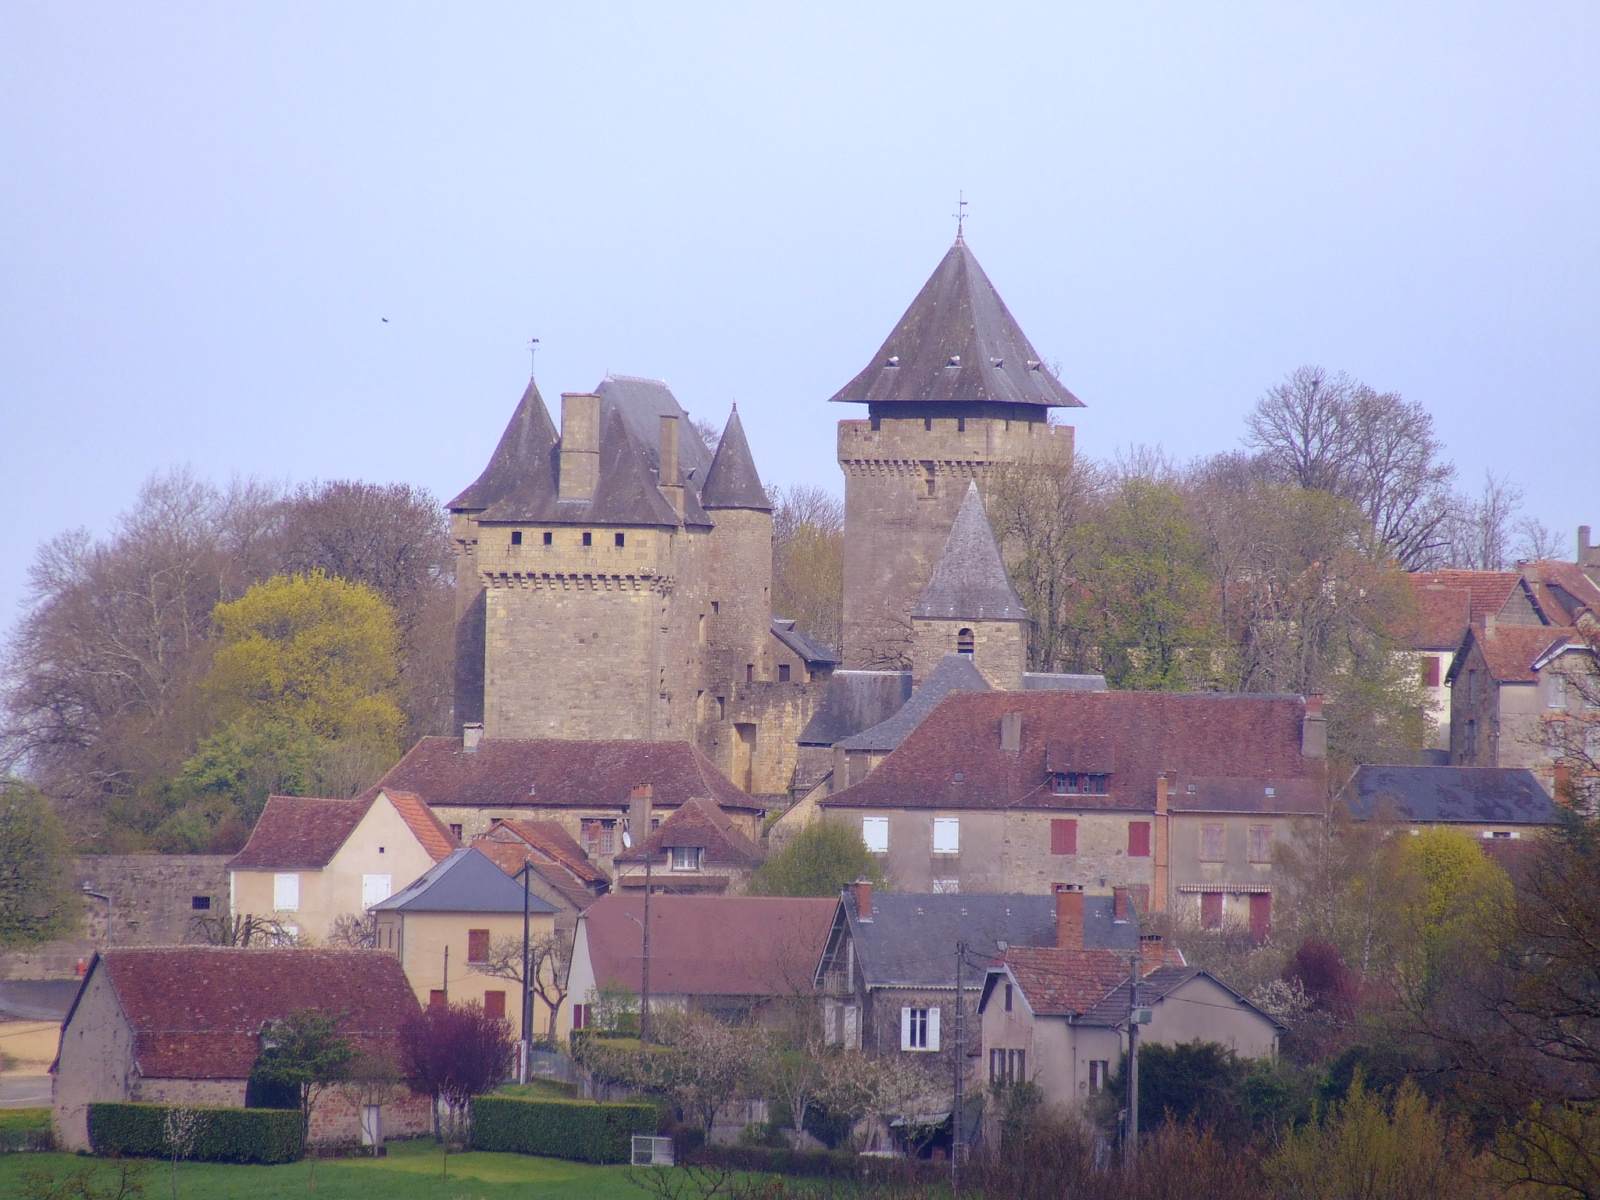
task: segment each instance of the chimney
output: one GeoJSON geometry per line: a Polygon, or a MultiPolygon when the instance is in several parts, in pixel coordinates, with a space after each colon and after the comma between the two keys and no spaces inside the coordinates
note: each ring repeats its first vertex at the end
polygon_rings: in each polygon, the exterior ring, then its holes
{"type": "Polygon", "coordinates": [[[1012,711],[1002,715],[1000,727],[1000,746],[1003,751],[1020,752],[1022,728],[1022,716],[1020,712],[1012,711]]]}
{"type": "Polygon", "coordinates": [[[1558,762],[1553,765],[1552,774],[1552,788],[1554,800],[1559,804],[1571,807],[1574,801],[1570,765],[1565,762],[1558,762]]]}
{"type": "Polygon", "coordinates": [[[1305,697],[1305,712],[1302,724],[1302,756],[1308,758],[1325,759],[1327,754],[1327,740],[1326,719],[1323,713],[1324,697],[1320,694],[1310,694],[1305,697]]]}
{"type": "Polygon", "coordinates": [[[480,722],[462,724],[462,748],[464,753],[475,753],[483,736],[484,725],[480,722]]]}
{"type": "Polygon", "coordinates": [[[1113,886],[1113,921],[1118,922],[1127,922],[1130,918],[1130,897],[1129,888],[1122,886],[1113,886]]]}
{"type": "Polygon", "coordinates": [[[598,482],[600,402],[599,395],[582,393],[563,393],[561,397],[561,433],[559,467],[558,500],[590,500],[593,496],[598,482]]]}
{"type": "Polygon", "coordinates": [[[650,836],[653,805],[653,787],[648,782],[631,787],[629,799],[629,826],[634,846],[639,846],[650,836]]]}
{"type": "Polygon", "coordinates": [[[863,921],[871,921],[873,912],[872,901],[873,885],[869,880],[861,879],[851,885],[855,896],[858,920],[863,921]]]}
{"type": "Polygon", "coordinates": [[[1056,915],[1056,943],[1058,948],[1077,950],[1082,950],[1084,945],[1084,897],[1082,885],[1059,883],[1055,885],[1056,915]]]}
{"type": "Polygon", "coordinates": [[[662,415],[659,420],[659,453],[658,486],[671,503],[680,520],[684,511],[684,492],[679,467],[679,418],[675,415],[662,415]]]}
{"type": "Polygon", "coordinates": [[[1577,564],[1581,567],[1593,567],[1600,566],[1600,548],[1591,544],[1591,527],[1587,525],[1580,525],[1577,532],[1577,564]]]}
{"type": "Polygon", "coordinates": [[[1162,934],[1141,934],[1139,939],[1140,961],[1140,975],[1147,975],[1164,964],[1164,946],[1162,934]]]}

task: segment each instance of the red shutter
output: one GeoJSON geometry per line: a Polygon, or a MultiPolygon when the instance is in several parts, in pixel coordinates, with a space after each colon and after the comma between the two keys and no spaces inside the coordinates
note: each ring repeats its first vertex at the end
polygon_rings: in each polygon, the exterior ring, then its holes
{"type": "Polygon", "coordinates": [[[1440,658],[1434,654],[1423,657],[1422,664],[1422,681],[1424,686],[1437,687],[1440,682],[1440,658]]]}
{"type": "Polygon", "coordinates": [[[486,1017],[495,1019],[504,1020],[506,1013],[506,993],[502,990],[484,992],[484,1012],[486,1017]]]}
{"type": "Polygon", "coordinates": [[[429,995],[428,1008],[441,1008],[446,1007],[448,1002],[446,992],[441,989],[431,989],[429,995]]]}
{"type": "Polygon", "coordinates": [[[588,1019],[588,1006],[583,1004],[575,1004],[573,1007],[573,1029],[578,1030],[586,1027],[588,1019]]]}
{"type": "Polygon", "coordinates": [[[1075,819],[1052,819],[1050,824],[1051,846],[1051,854],[1068,855],[1077,853],[1076,839],[1077,831],[1077,823],[1075,819]]]}
{"type": "Polygon", "coordinates": [[[1252,939],[1258,943],[1264,942],[1270,933],[1271,917],[1271,894],[1251,894],[1250,899],[1250,925],[1252,939]]]}
{"type": "Polygon", "coordinates": [[[489,930],[471,929],[468,933],[468,939],[467,962],[472,963],[487,963],[489,956],[489,930]]]}
{"type": "Polygon", "coordinates": [[[1222,924],[1223,914],[1223,895],[1219,893],[1203,893],[1200,898],[1201,902],[1201,924],[1203,928],[1211,929],[1220,928],[1222,924]]]}
{"type": "Polygon", "coordinates": [[[1128,856],[1133,857],[1148,857],[1150,853],[1150,823],[1143,821],[1135,821],[1128,824],[1128,856]]]}

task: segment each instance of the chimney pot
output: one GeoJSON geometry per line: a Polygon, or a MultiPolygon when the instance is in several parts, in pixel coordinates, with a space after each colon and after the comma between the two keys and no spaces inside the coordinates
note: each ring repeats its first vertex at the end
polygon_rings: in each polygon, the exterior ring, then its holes
{"type": "Polygon", "coordinates": [[[1082,950],[1084,945],[1084,896],[1082,886],[1077,884],[1059,883],[1055,885],[1056,915],[1056,940],[1058,948],[1077,950],[1082,950]]]}
{"type": "Polygon", "coordinates": [[[870,880],[858,880],[852,886],[855,896],[858,919],[862,921],[870,921],[872,917],[872,902],[873,886],[870,880]]]}
{"type": "Polygon", "coordinates": [[[462,728],[462,745],[464,753],[472,753],[476,751],[483,736],[484,726],[480,721],[476,723],[465,723],[462,728]]]}

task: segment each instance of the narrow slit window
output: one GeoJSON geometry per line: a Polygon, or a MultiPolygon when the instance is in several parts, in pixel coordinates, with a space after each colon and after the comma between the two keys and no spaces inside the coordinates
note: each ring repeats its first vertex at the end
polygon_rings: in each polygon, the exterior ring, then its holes
{"type": "Polygon", "coordinates": [[[586,530],[582,535],[582,545],[586,547],[592,546],[592,532],[586,530]]]}
{"type": "Polygon", "coordinates": [[[614,545],[619,548],[625,547],[625,534],[622,532],[616,532],[614,535],[614,545]]]}
{"type": "Polygon", "coordinates": [[[553,535],[551,531],[544,531],[542,538],[543,545],[548,546],[552,545],[553,541],[553,535]]]}

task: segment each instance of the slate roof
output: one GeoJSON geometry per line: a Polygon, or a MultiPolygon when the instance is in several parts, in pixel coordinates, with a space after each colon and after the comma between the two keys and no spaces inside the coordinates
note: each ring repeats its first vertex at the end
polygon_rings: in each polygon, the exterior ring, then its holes
{"type": "Polygon", "coordinates": [[[911,677],[908,671],[847,670],[833,671],[823,688],[813,714],[798,739],[800,745],[829,746],[888,719],[904,705],[911,695],[911,677]]]}
{"type": "Polygon", "coordinates": [[[632,437],[648,448],[650,469],[654,472],[659,466],[658,452],[660,416],[677,416],[680,422],[679,463],[687,487],[699,491],[711,464],[711,455],[700,438],[692,432],[688,413],[677,400],[668,385],[663,380],[627,375],[609,374],[594,390],[601,399],[602,421],[614,412],[620,416],[632,437]]]}
{"type": "Polygon", "coordinates": [[[907,702],[890,718],[870,728],[841,741],[838,745],[847,750],[888,751],[898,747],[905,739],[934,709],[945,696],[955,691],[982,692],[992,690],[968,656],[952,654],[944,657],[920,687],[916,688],[907,702]]]}
{"type": "Polygon", "coordinates": [[[763,805],[728,781],[702,752],[686,741],[523,739],[482,738],[475,750],[465,751],[459,738],[435,736],[421,738],[375,786],[415,792],[429,805],[476,807],[578,807],[626,809],[632,787],[647,783],[653,786],[654,807],[672,809],[692,796],[707,796],[724,808],[754,812],[763,811],[763,805]]]}
{"type": "Polygon", "coordinates": [[[976,483],[972,480],[954,520],[941,555],[928,582],[911,610],[914,618],[1028,621],[1028,612],[1010,583],[976,483]]]}
{"type": "MultiPolygon", "coordinates": [[[[860,921],[853,889],[846,889],[837,904],[836,919],[847,921],[864,982],[870,987],[897,986],[955,988],[954,945],[964,939],[975,957],[997,961],[1006,949],[1002,947],[1056,945],[1056,901],[1053,895],[896,893],[873,890],[871,920],[860,921]]],[[[1084,896],[1084,940],[1087,950],[1114,952],[1123,959],[1138,948],[1138,928],[1132,921],[1115,921],[1113,896],[1084,896]]],[[[967,974],[968,986],[978,987],[982,977],[975,972],[967,974]]]]}
{"type": "Polygon", "coordinates": [[[1559,823],[1563,809],[1550,798],[1530,771],[1518,767],[1380,766],[1361,766],[1351,776],[1340,796],[1353,817],[1366,820],[1382,810],[1392,809],[1401,819],[1422,823],[1459,823],[1509,825],[1553,825],[1559,823]]]}
{"type": "MultiPolygon", "coordinates": [[[[468,847],[456,851],[400,891],[373,906],[373,911],[465,913],[520,913],[524,911],[524,889],[478,848],[468,847]]],[[[555,913],[554,907],[535,894],[527,897],[527,911],[540,914],[555,913]]]]}
{"type": "MultiPolygon", "coordinates": [[[[830,899],[675,895],[654,895],[650,898],[651,988],[658,995],[745,996],[811,995],[812,972],[825,944],[836,902],[830,899]]],[[[636,992],[641,988],[641,943],[644,897],[612,894],[597,900],[581,917],[597,987],[620,985],[636,992]]]]}
{"type": "Polygon", "coordinates": [[[561,897],[566,904],[576,911],[582,911],[597,898],[599,893],[587,887],[562,866],[542,859],[536,851],[522,841],[495,841],[483,834],[472,840],[471,846],[487,857],[508,876],[517,877],[526,866],[561,897]]]}
{"type": "Polygon", "coordinates": [[[1153,811],[1157,775],[1172,772],[1175,791],[1183,792],[1186,780],[1250,780],[1258,787],[1278,789],[1291,813],[1300,801],[1288,782],[1301,779],[1322,786],[1326,761],[1301,754],[1301,728],[1306,702],[1299,696],[1114,692],[952,692],[867,778],[820,801],[824,808],[1055,809],[1104,808],[1153,811]],[[1108,773],[1107,796],[1051,795],[1050,772],[1108,773]],[[999,727],[1008,712],[1021,715],[1021,751],[1001,750],[999,727]]]}
{"type": "Polygon", "coordinates": [[[1025,672],[1023,678],[1023,691],[1057,691],[1102,692],[1109,689],[1104,674],[1025,672]]]}
{"type": "Polygon", "coordinates": [[[703,865],[754,868],[762,862],[764,857],[760,846],[734,826],[728,816],[707,799],[694,798],[687,801],[661,823],[642,844],[615,856],[617,863],[640,863],[663,856],[670,847],[700,847],[704,849],[703,865]]]}
{"type": "Polygon", "coordinates": [[[372,950],[188,947],[109,949],[99,954],[84,978],[85,989],[96,971],[104,969],[133,1032],[136,1065],[143,1078],[246,1079],[261,1049],[262,1025],[308,1007],[339,1016],[339,1030],[360,1049],[397,1054],[399,1026],[418,1010],[418,1003],[395,955],[372,950]]]}
{"type": "Polygon", "coordinates": [[[837,663],[838,659],[834,650],[818,642],[797,627],[797,622],[793,619],[773,617],[771,624],[772,635],[809,664],[830,665],[837,663]]]}
{"type": "Polygon", "coordinates": [[[559,436],[536,385],[531,377],[487,465],[478,478],[446,505],[452,510],[483,510],[509,494],[526,473],[551,471],[550,454],[559,436]]]}
{"type": "Polygon", "coordinates": [[[1173,812],[1324,816],[1327,808],[1326,785],[1321,777],[1282,778],[1268,785],[1258,778],[1186,776],[1181,777],[1169,793],[1169,809],[1173,812]]]}
{"type": "Polygon", "coordinates": [[[990,402],[1055,407],[1082,407],[1082,402],[1057,380],[1028,340],[963,239],[958,237],[867,367],[833,396],[832,401],[878,404],[928,402],[990,402]]]}
{"type": "Polygon", "coordinates": [[[358,799],[346,800],[285,796],[269,796],[245,846],[227,864],[228,869],[319,869],[327,866],[383,791],[425,851],[437,862],[454,850],[456,843],[449,831],[416,795],[400,790],[373,789],[358,799]]]}
{"type": "Polygon", "coordinates": [[[771,512],[771,504],[757,470],[735,405],[732,410],[701,488],[701,503],[706,509],[735,508],[771,512]]]}

